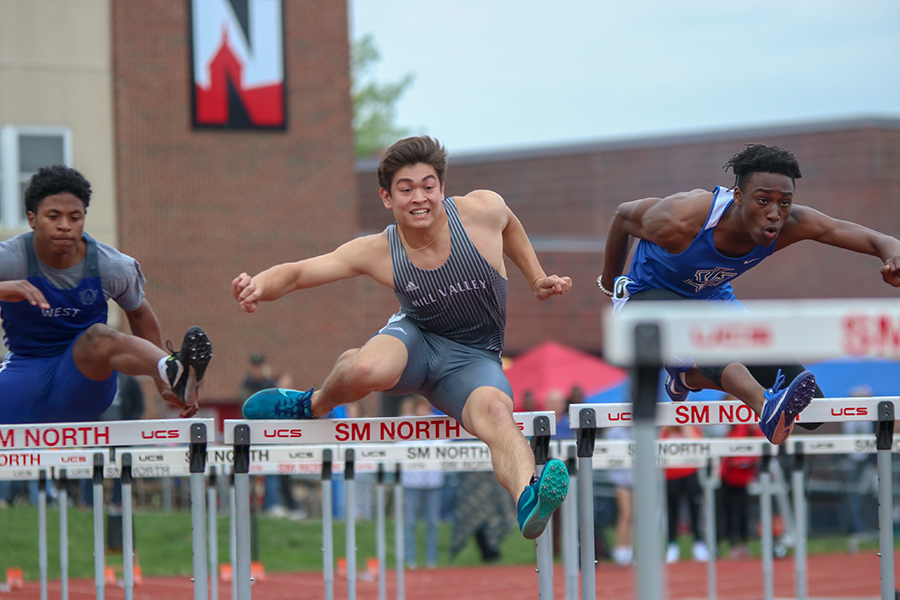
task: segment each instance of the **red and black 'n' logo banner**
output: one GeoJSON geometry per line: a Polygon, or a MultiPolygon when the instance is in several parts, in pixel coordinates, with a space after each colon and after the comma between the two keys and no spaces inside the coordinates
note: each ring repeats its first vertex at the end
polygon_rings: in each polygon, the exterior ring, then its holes
{"type": "Polygon", "coordinates": [[[195,127],[231,129],[286,129],[283,24],[282,0],[190,0],[193,89],[193,103],[192,122],[195,127]]]}

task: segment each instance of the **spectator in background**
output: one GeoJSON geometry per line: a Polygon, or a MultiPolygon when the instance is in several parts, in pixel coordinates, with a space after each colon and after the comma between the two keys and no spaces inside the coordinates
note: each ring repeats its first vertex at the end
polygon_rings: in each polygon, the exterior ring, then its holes
{"type": "MultiPolygon", "coordinates": [[[[612,557],[616,564],[623,566],[631,563],[633,559],[634,527],[633,518],[633,494],[634,480],[632,467],[622,469],[611,469],[607,473],[615,488],[615,496],[617,512],[615,532],[616,536],[612,557]]],[[[606,430],[606,438],[610,440],[632,440],[632,431],[630,427],[617,427],[606,430]]],[[[602,538],[602,534],[596,537],[602,538]]]]}
{"type": "Polygon", "coordinates": [[[245,402],[252,394],[262,390],[277,387],[277,382],[271,377],[264,354],[260,353],[254,353],[249,358],[249,370],[240,386],[238,395],[241,403],[245,402]]]}
{"type": "MultiPolygon", "coordinates": [[[[284,517],[303,518],[303,514],[295,512],[297,508],[291,492],[291,481],[289,475],[265,475],[264,480],[264,494],[263,507],[266,513],[275,517],[284,517]]],[[[242,404],[253,394],[265,389],[284,387],[271,376],[271,370],[267,364],[265,355],[261,353],[252,353],[249,358],[249,370],[239,388],[238,396],[242,404]]],[[[290,384],[289,376],[281,382],[290,384]]]]}
{"type": "MultiPolygon", "coordinates": [[[[110,406],[97,419],[101,421],[132,420],[138,420],[142,418],[145,407],[144,396],[138,379],[134,377],[119,372],[117,380],[117,391],[110,406]]],[[[93,506],[93,485],[91,479],[80,479],[79,484],[79,504],[83,506],[93,506]]],[[[110,503],[114,509],[120,508],[122,503],[122,488],[120,479],[116,477],[113,481],[113,491],[110,503]]]]}
{"type": "MultiPolygon", "coordinates": [[[[750,528],[749,524],[750,496],[747,488],[757,476],[760,458],[755,456],[742,456],[722,458],[720,471],[721,487],[719,495],[723,526],[722,531],[729,544],[729,557],[733,559],[745,558],[749,557],[748,543],[750,528]]],[[[746,423],[731,425],[727,437],[751,437],[761,435],[759,428],[746,423]]],[[[726,400],[734,400],[730,395],[726,400]]]]}
{"type": "MultiPolygon", "coordinates": [[[[444,474],[440,471],[416,471],[402,470],[401,481],[404,489],[405,505],[405,558],[407,568],[414,569],[417,565],[417,526],[420,519],[424,521],[426,532],[425,538],[426,564],[429,569],[436,568],[438,559],[438,529],[444,480],[444,474]]],[[[427,416],[435,414],[427,399],[418,395],[408,395],[401,405],[401,414],[412,416],[427,416]]]]}
{"type": "Polygon", "coordinates": [[[544,410],[554,412],[556,420],[556,434],[551,438],[556,439],[574,439],[574,431],[569,427],[568,406],[568,401],[561,390],[554,389],[547,393],[544,410]]]}
{"type": "Polygon", "coordinates": [[[535,396],[531,390],[527,390],[523,393],[522,400],[522,410],[525,412],[536,411],[537,409],[535,396]]]}
{"type": "MultiPolygon", "coordinates": [[[[666,563],[676,562],[680,556],[678,540],[681,504],[686,503],[688,508],[691,532],[694,538],[692,552],[694,560],[705,561],[709,559],[709,552],[702,538],[700,528],[700,510],[702,499],[702,492],[697,467],[675,467],[666,469],[667,506],[668,524],[668,544],[666,556],[666,563]]],[[[661,429],[660,439],[688,438],[693,439],[702,437],[701,431],[695,426],[666,426],[661,429]]]]}
{"type": "Polygon", "coordinates": [[[500,546],[515,522],[516,517],[515,506],[496,478],[490,472],[465,472],[459,474],[459,483],[454,505],[454,524],[450,550],[451,560],[463,549],[474,534],[483,561],[487,563],[498,562],[501,556],[500,546]]]}

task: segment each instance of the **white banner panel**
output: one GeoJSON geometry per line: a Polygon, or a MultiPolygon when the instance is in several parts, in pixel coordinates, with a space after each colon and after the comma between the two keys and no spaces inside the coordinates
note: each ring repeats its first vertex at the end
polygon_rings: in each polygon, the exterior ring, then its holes
{"type": "Polygon", "coordinates": [[[702,301],[629,302],[623,311],[613,314],[608,308],[604,314],[604,357],[609,363],[630,367],[635,361],[634,329],[639,324],[655,323],[659,325],[662,357],[692,358],[695,363],[715,365],[736,361],[748,364],[771,364],[786,360],[817,361],[848,355],[879,357],[900,361],[900,300],[884,299],[831,299],[827,300],[760,300],[743,302],[749,312],[726,308],[702,301]]]}

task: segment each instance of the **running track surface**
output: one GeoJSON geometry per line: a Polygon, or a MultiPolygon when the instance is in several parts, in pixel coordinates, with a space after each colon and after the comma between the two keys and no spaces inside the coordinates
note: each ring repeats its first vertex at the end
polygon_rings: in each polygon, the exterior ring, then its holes
{"type": "MultiPolygon", "coordinates": [[[[538,577],[533,566],[484,566],[407,571],[405,576],[406,598],[410,600],[489,600],[538,597],[538,577]]],[[[880,567],[878,555],[872,552],[810,556],[808,562],[810,599],[847,600],[877,600],[880,596],[880,567]]],[[[761,560],[757,559],[717,561],[718,597],[724,600],[758,600],[764,597],[761,560]]],[[[252,596],[255,600],[310,599],[324,598],[324,586],[321,573],[268,573],[264,582],[253,585],[252,596]]],[[[707,563],[684,561],[665,567],[669,600],[707,599],[707,563]]],[[[633,567],[617,567],[602,562],[596,570],[597,599],[627,600],[636,598],[633,567]]],[[[134,590],[134,600],[193,600],[193,590],[190,578],[145,578],[143,584],[134,590]]],[[[795,598],[793,558],[789,557],[774,562],[774,593],[776,599],[795,598]]],[[[69,600],[88,600],[96,597],[93,580],[71,580],[69,584],[69,600]]],[[[24,589],[0,594],[0,600],[37,600],[40,596],[39,582],[27,581],[24,589]]],[[[377,600],[378,582],[361,580],[357,580],[357,599],[362,600],[377,600]]],[[[556,565],[554,573],[554,599],[565,599],[563,566],[556,565]]],[[[124,598],[124,591],[120,587],[106,586],[105,598],[112,600],[124,598]]],[[[391,570],[387,577],[387,599],[396,599],[395,575],[391,570]]],[[[219,583],[219,600],[231,600],[231,583],[219,583]]],[[[345,582],[335,581],[335,599],[347,598],[345,582]]],[[[49,598],[60,598],[59,581],[49,583],[49,598]]]]}

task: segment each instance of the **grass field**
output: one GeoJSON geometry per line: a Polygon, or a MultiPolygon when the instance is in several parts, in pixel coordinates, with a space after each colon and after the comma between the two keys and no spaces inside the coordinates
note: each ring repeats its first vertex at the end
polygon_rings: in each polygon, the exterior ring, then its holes
{"type": "MultiPolygon", "coordinates": [[[[145,576],[190,575],[192,568],[190,512],[180,510],[169,513],[140,511],[135,514],[134,535],[137,561],[145,576]]],[[[258,518],[259,557],[268,572],[303,571],[321,571],[322,526],[319,520],[292,521],[262,516],[258,518]]],[[[28,505],[0,509],[0,577],[10,565],[22,568],[26,579],[34,580],[39,577],[37,509],[28,505]]],[[[93,514],[89,509],[69,509],[69,577],[76,578],[93,578],[93,514]]],[[[535,559],[534,541],[525,540],[514,527],[502,543],[500,565],[532,564],[535,559]]],[[[448,549],[452,526],[444,522],[440,530],[440,565],[470,566],[480,564],[480,554],[473,540],[451,563],[448,549]]],[[[59,579],[59,513],[51,508],[47,513],[49,579],[59,579]]],[[[357,524],[357,559],[359,564],[376,555],[375,521],[364,521],[357,524]]],[[[814,538],[808,544],[809,554],[847,551],[847,539],[842,537],[814,538]]],[[[220,562],[228,562],[228,516],[218,519],[218,549],[220,562]]],[[[344,556],[344,523],[336,520],[334,531],[335,557],[344,556]]],[[[386,525],[388,569],[394,566],[393,541],[393,524],[390,520],[386,525]]],[[[107,553],[106,562],[111,566],[123,563],[121,553],[107,553]]],[[[690,539],[683,538],[682,556],[689,556],[690,539]]],[[[876,548],[877,542],[870,542],[860,548],[876,548]]],[[[750,547],[753,553],[759,554],[758,544],[750,547]]],[[[420,556],[420,564],[424,564],[424,556],[420,556]]],[[[420,555],[424,552],[420,541],[420,555]]]]}

